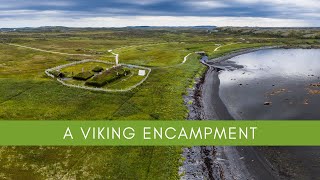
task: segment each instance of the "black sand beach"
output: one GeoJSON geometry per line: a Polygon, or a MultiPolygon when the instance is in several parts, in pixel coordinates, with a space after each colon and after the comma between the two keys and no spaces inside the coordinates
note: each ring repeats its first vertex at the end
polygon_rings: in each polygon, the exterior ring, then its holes
{"type": "MultiPolygon", "coordinates": [[[[317,89],[320,76],[320,69],[315,65],[320,63],[318,56],[320,50],[284,49],[275,49],[276,47],[242,50],[207,62],[209,67],[204,77],[200,82],[195,91],[197,103],[194,103],[193,114],[202,114],[201,119],[216,120],[232,120],[251,119],[255,120],[266,119],[320,119],[320,114],[317,108],[320,97],[317,93],[317,89]],[[305,59],[301,58],[304,51],[307,55],[305,59]],[[262,54],[266,58],[258,57],[262,54]],[[316,57],[307,57],[311,54],[316,57]],[[259,60],[259,64],[254,62],[259,60]],[[263,61],[269,61],[265,64],[263,61]]],[[[203,172],[205,174],[209,172],[219,172],[220,176],[213,179],[319,179],[320,175],[320,147],[314,147],[211,147],[213,156],[210,161],[214,170],[203,172]]],[[[211,180],[213,176],[203,175],[211,180]]],[[[192,169],[189,169],[189,175],[192,174],[192,169]]],[[[203,154],[201,150],[195,153],[203,154]]]]}

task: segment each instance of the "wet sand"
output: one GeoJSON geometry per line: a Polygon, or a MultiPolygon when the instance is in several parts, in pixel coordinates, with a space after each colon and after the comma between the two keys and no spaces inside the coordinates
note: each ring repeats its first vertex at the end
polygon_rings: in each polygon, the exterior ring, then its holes
{"type": "MultiPolygon", "coordinates": [[[[208,170],[198,173],[207,179],[320,179],[320,147],[210,147],[213,158],[209,157],[211,165],[212,170],[208,170]],[[207,173],[213,173],[208,175],[207,173]]],[[[278,47],[269,47],[265,48],[243,50],[205,62],[209,67],[203,79],[198,84],[194,94],[195,103],[189,107],[193,115],[202,115],[193,117],[191,115],[190,119],[201,119],[216,120],[223,119],[227,120],[236,119],[300,119],[304,118],[311,119],[320,116],[317,111],[312,110],[313,113],[303,113],[306,109],[302,108],[299,117],[297,113],[283,113],[283,116],[278,116],[276,112],[274,116],[270,116],[273,112],[269,110],[263,105],[263,101],[271,101],[275,104],[279,104],[283,108],[289,108],[282,104],[289,104],[291,109],[292,104],[288,103],[288,99],[293,99],[300,102],[305,105],[309,104],[316,109],[318,100],[312,105],[311,102],[305,102],[304,98],[295,98],[289,93],[278,93],[272,83],[271,90],[264,90],[273,95],[265,96],[259,108],[252,111],[255,113],[243,112],[239,108],[232,106],[235,100],[239,99],[239,95],[233,91],[226,93],[221,96],[221,84],[219,74],[225,70],[231,72],[245,67],[241,63],[229,62],[225,62],[229,59],[244,54],[264,49],[273,49],[278,47]],[[271,97],[275,94],[280,97],[271,97]],[[269,114],[269,116],[258,116],[261,115],[269,114]],[[225,98],[233,96],[235,98],[225,98]],[[260,112],[266,112],[265,114],[260,112]]],[[[239,83],[247,94],[250,93],[249,83],[243,81],[239,83]]],[[[191,178],[194,173],[193,169],[199,168],[200,166],[195,165],[186,171],[190,176],[185,176],[191,178]]],[[[286,86],[295,89],[298,85],[295,83],[287,83],[286,86]]],[[[223,91],[234,88],[222,85],[223,91]]],[[[193,152],[193,154],[204,154],[198,146],[199,151],[193,152]]],[[[257,106],[253,103],[250,102],[246,104],[257,106]]],[[[245,100],[246,96],[244,99],[238,101],[238,104],[245,100]]],[[[183,153],[187,156],[190,152],[183,153]]],[[[297,110],[302,107],[296,106],[297,110]]],[[[310,74],[310,78],[315,78],[310,74]]],[[[239,73],[234,75],[238,77],[239,73]]],[[[248,107],[243,108],[248,110],[248,107]]]]}
{"type": "MultiPolygon", "coordinates": [[[[216,155],[215,153],[214,162],[219,165],[215,166],[220,168],[219,171],[222,172],[225,179],[264,179],[268,180],[273,179],[278,179],[278,174],[272,171],[272,168],[270,168],[270,163],[256,151],[254,147],[231,147],[215,147],[216,155]]],[[[219,72],[214,68],[210,68],[207,72],[202,87],[203,87],[201,93],[203,106],[203,110],[205,119],[212,120],[214,119],[219,120],[219,119],[226,120],[233,120],[233,118],[230,114],[225,105],[220,98],[219,93],[219,89],[220,81],[218,76],[219,72]]]]}
{"type": "MultiPolygon", "coordinates": [[[[319,119],[320,115],[318,109],[319,96],[316,96],[309,93],[308,88],[313,88],[319,81],[320,68],[317,68],[320,62],[318,58],[319,52],[312,50],[291,50],[275,49],[273,50],[262,50],[256,53],[251,53],[229,59],[229,57],[221,61],[215,61],[214,66],[226,70],[218,72],[218,76],[213,72],[207,72],[203,87],[209,88],[203,88],[202,93],[203,99],[207,99],[204,103],[204,113],[206,118],[230,119],[230,116],[237,120],[246,119],[319,119]],[[222,100],[223,108],[215,106],[214,103],[206,103],[211,100],[216,102],[218,106],[222,100]],[[217,99],[217,95],[212,95],[212,89],[216,90],[220,99],[217,99]],[[273,105],[266,106],[264,102],[269,102],[273,105]],[[215,111],[217,116],[213,116],[211,111],[215,111]],[[220,112],[227,107],[227,112],[220,112]],[[306,56],[301,55],[306,51],[306,56]],[[312,84],[316,84],[311,87],[307,87],[312,84]],[[260,56],[265,55],[265,59],[260,56]],[[216,86],[219,86],[218,91],[216,86]]],[[[233,177],[242,173],[241,178],[266,179],[320,179],[320,147],[218,147],[216,152],[221,152],[227,160],[229,164],[226,168],[238,163],[237,167],[245,166],[245,169],[235,174],[233,170],[229,172],[233,177]],[[235,160],[234,156],[241,158],[235,160]]]]}

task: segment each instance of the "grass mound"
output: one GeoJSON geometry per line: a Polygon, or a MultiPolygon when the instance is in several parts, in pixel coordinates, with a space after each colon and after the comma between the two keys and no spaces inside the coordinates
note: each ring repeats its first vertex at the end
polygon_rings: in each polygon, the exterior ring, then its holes
{"type": "Polygon", "coordinates": [[[83,72],[76,74],[78,75],[73,76],[73,79],[80,80],[85,80],[83,81],[90,79],[94,74],[88,71],[84,72],[83,72]]]}
{"type": "Polygon", "coordinates": [[[66,77],[66,74],[55,70],[51,71],[50,70],[50,75],[51,73],[54,77],[58,78],[62,78],[66,77]]]}
{"type": "Polygon", "coordinates": [[[126,68],[121,67],[123,66],[119,66],[114,68],[113,68],[106,71],[93,77],[93,78],[89,80],[84,84],[86,85],[98,87],[101,87],[118,79],[129,74],[130,72],[130,70],[126,68]]]}
{"type": "Polygon", "coordinates": [[[97,66],[91,70],[94,72],[100,72],[104,70],[103,67],[99,66],[97,66]]]}

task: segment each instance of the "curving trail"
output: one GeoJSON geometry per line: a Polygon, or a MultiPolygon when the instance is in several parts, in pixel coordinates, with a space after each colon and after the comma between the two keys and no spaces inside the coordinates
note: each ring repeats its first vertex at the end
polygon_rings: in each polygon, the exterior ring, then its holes
{"type": "MultiPolygon", "coordinates": [[[[115,57],[115,64],[118,65],[130,66],[136,68],[147,70],[148,72],[144,78],[138,83],[130,87],[123,89],[111,89],[95,88],[82,86],[76,85],[68,84],[61,80],[62,79],[57,78],[57,81],[66,86],[71,87],[89,90],[95,91],[112,92],[123,92],[130,91],[143,83],[149,76],[151,72],[151,68],[149,68],[141,66],[129,64],[123,64],[119,63],[119,54],[112,52],[112,50],[107,51],[111,53],[115,56],[109,56],[111,57],[115,57]]],[[[95,55],[83,54],[77,54],[65,53],[47,50],[40,49],[27,46],[10,43],[7,43],[7,45],[24,48],[48,53],[64,55],[73,56],[79,56],[92,57],[95,55]]],[[[84,60],[62,65],[52,68],[45,70],[45,74],[51,78],[55,78],[50,72],[50,71],[60,69],[60,68],[76,64],[79,64],[87,62],[101,62],[109,64],[110,63],[114,64],[114,63],[106,61],[97,60],[93,60],[87,59],[88,60],[84,60]]]]}
{"type": "MultiPolygon", "coordinates": [[[[57,79],[60,83],[61,83],[66,86],[84,89],[97,91],[114,92],[122,92],[129,91],[135,88],[143,83],[149,76],[151,72],[151,68],[148,68],[140,66],[127,64],[120,64],[119,61],[119,54],[115,53],[114,53],[112,49],[111,49],[107,51],[114,55],[109,57],[115,57],[115,64],[126,65],[147,70],[148,70],[148,72],[145,78],[140,82],[126,89],[117,89],[113,90],[111,89],[93,88],[85,87],[74,85],[67,84],[62,81],[63,80],[57,79]]],[[[47,50],[40,49],[27,46],[10,43],[7,43],[7,45],[24,48],[48,53],[64,55],[73,56],[79,56],[92,57],[95,55],[83,54],[77,54],[65,53],[47,50]]],[[[184,57],[182,62],[178,64],[170,66],[152,68],[152,69],[169,68],[179,66],[184,64],[187,62],[188,58],[193,52],[188,54],[184,57]]],[[[48,71],[53,70],[60,68],[66,65],[61,65],[63,66],[58,66],[53,68],[47,69],[45,72],[49,77],[54,78],[54,76],[48,71]]],[[[118,50],[125,48],[134,47],[147,46],[149,45],[133,45],[131,46],[127,46],[119,48],[115,48],[118,50]]],[[[91,61],[102,62],[98,60],[84,60],[79,62],[74,62],[77,63],[83,63],[89,61],[91,61]]],[[[213,51],[217,51],[222,47],[224,46],[220,45],[213,51]]],[[[148,44],[150,45],[169,44],[167,43],[156,43],[154,44],[148,44]]],[[[66,66],[74,64],[72,63],[68,64],[66,66]]],[[[227,44],[229,45],[234,44],[236,43],[230,43],[232,44],[227,44]]],[[[201,63],[205,64],[207,63],[203,62],[201,63]]]]}
{"type": "Polygon", "coordinates": [[[238,42],[234,43],[232,43],[224,45],[218,45],[218,47],[214,49],[214,52],[218,51],[220,48],[231,45],[240,43],[238,42]]]}
{"type": "Polygon", "coordinates": [[[43,52],[55,54],[65,55],[74,56],[82,56],[91,57],[95,55],[83,54],[75,54],[65,53],[53,51],[40,49],[39,48],[35,48],[27,46],[15,44],[9,43],[7,45],[19,47],[29,49],[43,52]]]}
{"type": "Polygon", "coordinates": [[[218,47],[214,49],[214,52],[219,50],[222,46],[223,45],[218,45],[218,47]]]}
{"type": "Polygon", "coordinates": [[[188,57],[192,54],[194,53],[190,53],[184,57],[184,59],[181,64],[184,64],[187,60],[188,57]]]}
{"type": "Polygon", "coordinates": [[[107,51],[111,53],[114,55],[116,64],[117,66],[119,62],[119,54],[117,54],[111,51],[114,51],[111,49],[107,51]]]}

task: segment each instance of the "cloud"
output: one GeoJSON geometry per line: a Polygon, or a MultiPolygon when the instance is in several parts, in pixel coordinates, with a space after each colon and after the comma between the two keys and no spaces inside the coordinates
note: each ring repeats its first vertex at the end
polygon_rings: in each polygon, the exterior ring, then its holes
{"type": "Polygon", "coordinates": [[[269,4],[281,6],[290,7],[308,8],[312,8],[313,9],[318,7],[316,6],[314,6],[320,2],[317,0],[236,0],[235,1],[244,4],[242,3],[251,4],[269,4]]]}
{"type": "Polygon", "coordinates": [[[204,0],[201,0],[197,1],[186,1],[186,5],[187,5],[194,9],[211,9],[222,8],[229,7],[229,5],[220,1],[212,1],[204,0]]]}
{"type": "Polygon", "coordinates": [[[317,13],[303,13],[302,15],[306,17],[319,18],[320,18],[320,12],[315,12],[317,13]]]}
{"type": "Polygon", "coordinates": [[[147,5],[159,3],[167,1],[165,0],[133,0],[129,1],[125,0],[118,0],[118,2],[131,4],[140,5],[147,5]]]}
{"type": "Polygon", "coordinates": [[[47,17],[37,18],[25,20],[26,19],[17,19],[13,21],[9,18],[2,19],[2,24],[6,24],[6,26],[10,27],[33,26],[31,27],[46,26],[58,26],[81,27],[114,27],[137,26],[185,26],[207,25],[230,26],[255,26],[268,27],[272,26],[277,27],[284,26],[289,27],[314,26],[314,24],[320,22],[312,22],[314,21],[307,22],[302,20],[294,19],[279,19],[267,18],[245,17],[202,17],[200,18],[196,16],[129,16],[107,17],[100,17],[80,18],[76,19],[70,18],[66,18],[61,16],[55,18],[47,17]]]}
{"type": "Polygon", "coordinates": [[[50,10],[41,11],[31,10],[4,10],[0,12],[2,13],[1,14],[0,16],[19,16],[17,17],[26,16],[35,16],[40,15],[44,16],[53,15],[55,16],[61,14],[61,15],[65,15],[65,12],[62,12],[50,10]]]}
{"type": "MultiPolygon", "coordinates": [[[[199,24],[201,22],[210,25],[237,25],[246,26],[252,25],[263,26],[267,25],[272,26],[319,26],[319,17],[320,7],[316,6],[319,0],[178,0],[174,1],[166,0],[133,0],[129,1],[123,0],[66,0],[46,1],[34,0],[30,1],[22,0],[2,0],[0,7],[1,12],[0,17],[0,25],[7,26],[8,21],[16,21],[18,26],[23,26],[29,22],[32,24],[40,24],[42,22],[47,25],[51,25],[49,23],[62,25],[69,22],[80,26],[81,23],[85,24],[86,19],[109,18],[113,20],[118,19],[111,24],[119,25],[117,22],[125,22],[123,19],[131,19],[131,21],[126,21],[127,25],[136,24],[141,24],[142,20],[144,25],[150,25],[156,23],[157,18],[162,20],[158,23],[170,24],[173,17],[177,18],[177,24],[186,24],[185,19],[188,19],[189,25],[199,24]],[[154,23],[146,17],[151,17],[156,19],[154,23]],[[35,19],[38,19],[37,22],[31,21],[35,19]],[[224,24],[220,20],[226,20],[224,24]]],[[[96,21],[95,24],[103,25],[96,21]]],[[[104,26],[109,26],[106,22],[104,26]]]]}
{"type": "Polygon", "coordinates": [[[308,14],[317,13],[320,11],[319,0],[231,0],[233,1],[246,6],[257,6],[259,11],[262,11],[262,9],[269,10],[271,16],[280,17],[302,18],[310,18],[311,16],[306,17],[305,14],[308,13],[308,14]]]}
{"type": "Polygon", "coordinates": [[[37,0],[31,1],[11,0],[2,0],[0,5],[0,9],[17,9],[29,7],[29,8],[42,7],[46,7],[50,8],[55,7],[69,7],[75,5],[75,2],[69,1],[41,1],[37,0]]]}

